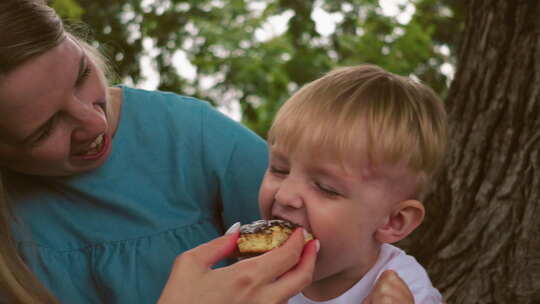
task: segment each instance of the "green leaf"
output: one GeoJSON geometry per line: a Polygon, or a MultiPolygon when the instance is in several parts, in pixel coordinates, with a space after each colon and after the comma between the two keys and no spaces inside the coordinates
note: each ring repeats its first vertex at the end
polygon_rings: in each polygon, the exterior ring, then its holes
{"type": "Polygon", "coordinates": [[[84,13],[84,9],[78,4],[77,0],[54,0],[51,5],[57,12],[62,18],[67,19],[79,20],[84,13]]]}

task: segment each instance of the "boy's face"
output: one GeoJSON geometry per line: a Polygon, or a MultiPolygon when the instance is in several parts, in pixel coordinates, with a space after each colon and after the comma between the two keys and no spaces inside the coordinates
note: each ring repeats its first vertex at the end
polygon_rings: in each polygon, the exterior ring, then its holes
{"type": "Polygon", "coordinates": [[[314,281],[332,279],[356,281],[364,275],[376,261],[380,244],[376,238],[377,229],[384,225],[403,192],[399,189],[395,189],[395,179],[405,172],[389,172],[390,168],[374,168],[364,161],[341,162],[337,157],[316,153],[316,158],[310,153],[305,153],[300,150],[288,155],[278,146],[270,146],[270,161],[259,194],[260,209],[264,218],[282,218],[301,225],[319,239],[321,245],[314,277],[314,281]]]}

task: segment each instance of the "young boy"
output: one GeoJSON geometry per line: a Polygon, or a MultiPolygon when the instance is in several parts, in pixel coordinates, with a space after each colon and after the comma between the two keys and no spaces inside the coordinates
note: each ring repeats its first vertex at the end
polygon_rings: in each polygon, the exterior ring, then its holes
{"type": "Polygon", "coordinates": [[[313,283],[291,299],[288,303],[360,303],[369,293],[379,275],[386,269],[393,269],[406,282],[417,303],[442,303],[441,295],[432,285],[423,267],[412,257],[390,244],[403,239],[419,226],[423,219],[425,211],[419,197],[440,164],[446,147],[446,115],[443,104],[429,88],[410,79],[389,73],[376,66],[364,65],[338,69],[305,86],[290,98],[279,111],[269,133],[270,162],[261,187],[259,197],[261,211],[264,218],[282,218],[301,225],[321,242],[313,283]]]}

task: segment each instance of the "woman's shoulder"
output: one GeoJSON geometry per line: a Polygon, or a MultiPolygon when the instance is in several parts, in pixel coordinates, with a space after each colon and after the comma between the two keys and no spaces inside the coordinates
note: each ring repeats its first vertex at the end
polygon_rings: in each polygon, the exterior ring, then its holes
{"type": "Polygon", "coordinates": [[[207,112],[212,110],[212,106],[207,102],[191,97],[175,93],[156,90],[148,90],[124,86],[120,86],[122,99],[121,124],[126,125],[134,124],[133,131],[143,125],[147,128],[153,129],[158,128],[186,129],[186,125],[189,125],[189,130],[194,131],[200,126],[207,112]]]}
{"type": "Polygon", "coordinates": [[[185,107],[206,107],[210,106],[208,102],[192,97],[173,92],[157,90],[149,90],[121,85],[117,87],[122,90],[122,97],[124,102],[129,104],[136,103],[140,104],[153,103],[154,105],[161,104],[172,107],[184,106],[185,107]]]}
{"type": "Polygon", "coordinates": [[[128,116],[132,119],[139,117],[147,121],[150,120],[165,125],[167,121],[176,125],[184,127],[187,125],[192,130],[207,130],[204,132],[214,132],[220,136],[240,135],[247,134],[257,137],[252,131],[226,115],[222,113],[208,102],[197,98],[176,93],[157,90],[149,90],[134,88],[127,86],[119,86],[122,90],[123,106],[124,117],[128,116]]]}
{"type": "Polygon", "coordinates": [[[204,146],[214,146],[219,143],[221,149],[212,149],[217,154],[227,156],[227,150],[223,147],[230,147],[231,152],[237,144],[251,146],[255,145],[258,150],[265,150],[266,145],[260,137],[243,125],[218,110],[208,102],[192,97],[170,92],[132,88],[127,86],[121,86],[123,99],[122,114],[123,125],[133,125],[130,129],[139,132],[148,132],[174,135],[177,143],[188,141],[200,142],[204,146]],[[178,132],[182,133],[182,138],[177,138],[178,132]],[[142,131],[140,126],[145,126],[142,131]]]}

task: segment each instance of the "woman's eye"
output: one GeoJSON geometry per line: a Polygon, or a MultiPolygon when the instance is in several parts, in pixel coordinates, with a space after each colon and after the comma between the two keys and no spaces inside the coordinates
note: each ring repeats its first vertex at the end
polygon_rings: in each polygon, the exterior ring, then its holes
{"type": "Polygon", "coordinates": [[[54,128],[57,117],[56,115],[51,119],[50,119],[46,126],[41,133],[34,141],[36,144],[41,142],[48,138],[52,132],[54,128]]]}
{"type": "Polygon", "coordinates": [[[75,86],[78,87],[82,85],[88,77],[92,71],[90,66],[88,65],[86,65],[84,69],[78,77],[76,81],[75,86]]]}
{"type": "Polygon", "coordinates": [[[39,142],[44,140],[50,135],[51,131],[51,127],[47,127],[40,135],[36,140],[36,142],[39,142]]]}
{"type": "Polygon", "coordinates": [[[340,196],[340,193],[339,193],[330,187],[326,185],[316,182],[315,184],[317,188],[318,189],[326,195],[334,197],[335,196],[340,196]]]}

